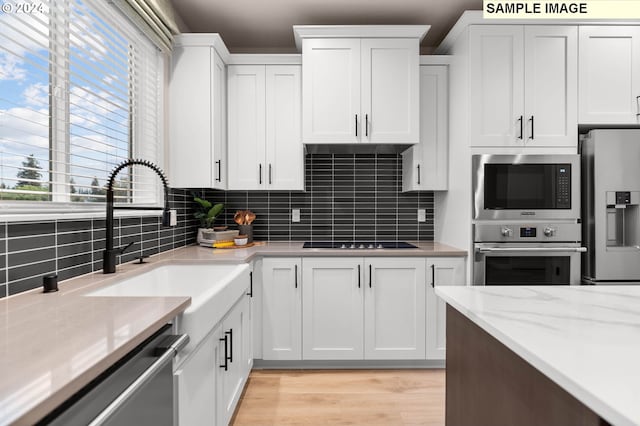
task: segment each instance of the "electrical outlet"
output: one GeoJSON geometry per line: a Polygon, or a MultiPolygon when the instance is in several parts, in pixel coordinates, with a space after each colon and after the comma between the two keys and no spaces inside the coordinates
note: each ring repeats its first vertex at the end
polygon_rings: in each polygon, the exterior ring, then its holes
{"type": "Polygon", "coordinates": [[[300,209],[292,209],[292,222],[296,223],[300,222],[300,209]]]}
{"type": "Polygon", "coordinates": [[[417,212],[417,221],[420,222],[426,222],[426,210],[424,209],[418,209],[417,212]]]}

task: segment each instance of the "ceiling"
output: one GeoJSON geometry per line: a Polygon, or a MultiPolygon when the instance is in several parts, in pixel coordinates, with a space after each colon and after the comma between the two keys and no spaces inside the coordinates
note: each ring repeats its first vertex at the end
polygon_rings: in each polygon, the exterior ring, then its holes
{"type": "Polygon", "coordinates": [[[296,53],[292,25],[353,25],[381,24],[398,25],[423,24],[432,26],[421,45],[421,53],[428,54],[436,48],[464,10],[482,10],[482,0],[232,0],[171,0],[177,15],[178,24],[183,32],[205,32],[220,33],[231,53],[296,53]]]}

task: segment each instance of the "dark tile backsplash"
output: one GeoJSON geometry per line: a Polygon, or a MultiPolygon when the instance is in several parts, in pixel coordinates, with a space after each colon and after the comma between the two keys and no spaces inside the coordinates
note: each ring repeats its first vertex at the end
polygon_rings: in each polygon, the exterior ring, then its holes
{"type": "Polygon", "coordinates": [[[215,224],[234,226],[233,215],[238,210],[251,209],[257,216],[254,226],[254,238],[258,240],[341,240],[364,239],[391,240],[433,240],[434,201],[433,192],[401,193],[402,181],[402,155],[390,154],[314,154],[306,156],[306,192],[268,191],[224,191],[205,190],[203,195],[212,202],[224,202],[226,207],[223,215],[215,224]],[[301,222],[291,223],[291,211],[294,207],[301,209],[301,222]],[[427,222],[417,223],[417,208],[426,209],[427,222]]]}
{"type": "MultiPolygon", "coordinates": [[[[197,190],[212,202],[224,202],[226,206],[224,214],[216,223],[234,226],[233,217],[236,210],[251,209],[257,216],[254,226],[254,238],[258,240],[341,240],[364,239],[393,240],[433,240],[434,201],[432,192],[401,193],[402,179],[401,155],[312,154],[306,156],[306,192],[268,191],[233,191],[197,190]],[[291,224],[291,211],[294,207],[301,209],[301,222],[291,224]],[[427,219],[425,223],[417,223],[417,208],[426,209],[427,219]]],[[[42,275],[54,273],[62,280],[102,269],[102,252],[105,246],[105,219],[84,219],[15,223],[0,223],[0,298],[42,286],[42,275]]],[[[178,226],[174,228],[162,228],[160,217],[132,217],[115,219],[115,246],[121,246],[133,242],[137,244],[120,257],[119,262],[129,262],[141,255],[151,255],[194,243],[198,222],[193,216],[192,190],[172,189],[170,204],[178,212],[178,226]]]]}
{"type": "MultiPolygon", "coordinates": [[[[10,223],[0,223],[0,298],[42,286],[42,276],[52,273],[58,273],[59,281],[102,269],[102,252],[105,246],[105,219],[86,219],[84,220],[60,220],[36,222],[10,223]]],[[[193,205],[191,191],[172,189],[170,196],[171,208],[177,209],[178,223],[175,228],[162,228],[160,217],[136,217],[115,219],[115,247],[124,245],[131,241],[135,243],[124,255],[120,257],[119,262],[128,262],[141,255],[150,255],[191,244],[195,241],[197,222],[193,217],[193,205]]]]}

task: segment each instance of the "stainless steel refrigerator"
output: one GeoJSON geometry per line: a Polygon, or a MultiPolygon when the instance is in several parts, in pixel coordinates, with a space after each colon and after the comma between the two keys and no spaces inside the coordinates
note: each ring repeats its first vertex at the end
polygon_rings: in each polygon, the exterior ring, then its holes
{"type": "Polygon", "coordinates": [[[590,131],[580,144],[582,167],[582,201],[583,243],[588,247],[582,262],[583,282],[591,284],[640,284],[640,129],[596,129],[590,131]]]}

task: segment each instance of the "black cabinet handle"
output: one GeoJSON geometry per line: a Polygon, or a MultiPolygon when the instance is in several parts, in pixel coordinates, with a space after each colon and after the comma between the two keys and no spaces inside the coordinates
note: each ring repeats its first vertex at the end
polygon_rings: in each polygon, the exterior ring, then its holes
{"type": "Polygon", "coordinates": [[[355,114],[355,135],[357,138],[358,134],[358,116],[359,115],[355,114]]]}
{"type": "Polygon", "coordinates": [[[417,166],[417,184],[420,185],[421,183],[421,167],[419,163],[417,166]]]}
{"type": "Polygon", "coordinates": [[[259,167],[259,183],[261,186],[262,182],[262,165],[260,162],[259,167]]]}
{"type": "Polygon", "coordinates": [[[249,274],[250,280],[250,288],[249,293],[247,293],[248,296],[252,298],[253,296],[253,273],[251,270],[249,274]]]}
{"type": "Polygon", "coordinates": [[[530,139],[534,140],[534,116],[531,116],[530,120],[531,124],[531,134],[530,139]]]}
{"type": "Polygon", "coordinates": [[[358,288],[361,288],[361,265],[358,265],[358,288]]]}
{"type": "Polygon", "coordinates": [[[271,186],[272,182],[272,165],[270,162],[269,167],[269,183],[271,186]]]}
{"type": "Polygon", "coordinates": [[[431,284],[432,288],[435,288],[435,264],[431,264],[431,271],[432,277],[431,284]]]}
{"type": "Polygon", "coordinates": [[[638,113],[635,115],[640,116],[640,96],[637,96],[636,99],[637,109],[638,113]]]}
{"type": "Polygon", "coordinates": [[[372,288],[372,266],[373,265],[369,264],[369,288],[372,288]]]}
{"type": "Polygon", "coordinates": [[[218,160],[214,163],[217,163],[218,169],[218,177],[216,179],[217,182],[221,182],[221,160],[218,160]]]}
{"type": "Polygon", "coordinates": [[[228,371],[228,338],[225,332],[225,334],[224,338],[220,338],[219,340],[224,342],[224,364],[219,366],[220,368],[224,368],[225,371],[228,371]]]}
{"type": "Polygon", "coordinates": [[[368,126],[369,128],[368,121],[368,114],[365,114],[365,136],[369,137],[368,136],[368,126]]]}
{"type": "Polygon", "coordinates": [[[295,287],[297,290],[298,286],[298,266],[296,263],[294,266],[294,281],[295,287]]]}
{"type": "Polygon", "coordinates": [[[224,333],[229,336],[229,353],[227,358],[231,364],[232,362],[233,364],[233,329],[231,329],[228,331],[224,333]]]}
{"type": "Polygon", "coordinates": [[[522,140],[523,138],[523,117],[522,114],[518,120],[520,124],[520,134],[518,138],[518,139],[522,140]]]}

